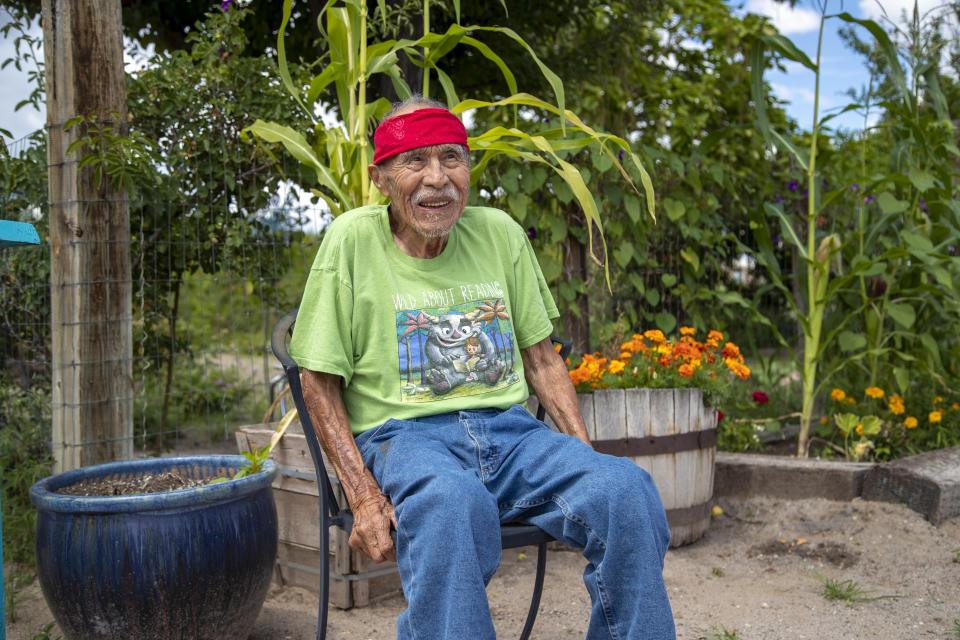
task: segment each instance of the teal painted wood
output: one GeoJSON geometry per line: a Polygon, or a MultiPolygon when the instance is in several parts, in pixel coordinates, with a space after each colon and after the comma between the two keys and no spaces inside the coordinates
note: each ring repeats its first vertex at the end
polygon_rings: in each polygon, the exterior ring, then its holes
{"type": "MultiPolygon", "coordinates": [[[[0,220],[0,248],[11,246],[19,246],[31,244],[39,244],[40,240],[36,231],[32,225],[27,223],[5,220],[0,220]]],[[[4,640],[3,636],[0,634],[0,640],[4,640]]]]}

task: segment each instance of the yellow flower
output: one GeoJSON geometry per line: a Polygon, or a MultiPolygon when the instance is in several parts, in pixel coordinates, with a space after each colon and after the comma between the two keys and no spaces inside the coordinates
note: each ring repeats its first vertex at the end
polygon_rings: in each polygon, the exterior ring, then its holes
{"type": "Polygon", "coordinates": [[[842,402],[846,398],[846,394],[842,389],[838,388],[834,388],[830,394],[831,399],[836,402],[842,402]]]}
{"type": "Polygon", "coordinates": [[[904,420],[904,424],[907,429],[912,429],[918,427],[918,421],[916,417],[913,416],[909,416],[904,420]]]}
{"type": "Polygon", "coordinates": [[[865,390],[865,394],[874,399],[879,399],[884,397],[884,391],[877,387],[870,387],[865,390]]]}
{"type": "Polygon", "coordinates": [[[828,423],[829,421],[830,420],[826,417],[822,417],[824,418],[821,418],[820,424],[824,425],[828,423]]]}
{"type": "Polygon", "coordinates": [[[942,412],[938,410],[929,412],[928,419],[931,424],[936,423],[940,423],[942,419],[942,412]]]}
{"type": "Polygon", "coordinates": [[[959,404],[955,402],[955,403],[952,404],[951,407],[953,410],[956,410],[960,409],[960,404],[959,404]]]}
{"type": "Polygon", "coordinates": [[[861,422],[860,424],[858,424],[855,430],[858,435],[862,435],[863,431],[863,426],[861,422]]]}
{"type": "Polygon", "coordinates": [[[940,404],[943,400],[943,398],[941,396],[937,396],[933,398],[933,404],[940,404]]]}
{"type": "Polygon", "coordinates": [[[856,400],[851,396],[848,396],[845,401],[846,401],[847,404],[856,404],[856,400]]]}
{"type": "Polygon", "coordinates": [[[715,330],[711,330],[708,334],[708,340],[718,342],[723,340],[725,338],[721,332],[715,330]]]}
{"type": "Polygon", "coordinates": [[[609,373],[614,374],[619,374],[625,369],[626,363],[620,360],[613,360],[610,364],[608,368],[609,373]]]}
{"type": "Polygon", "coordinates": [[[905,410],[905,406],[901,397],[897,395],[891,395],[889,398],[889,408],[891,412],[895,415],[903,414],[905,410]]]}
{"type": "Polygon", "coordinates": [[[696,329],[692,327],[680,327],[680,334],[684,336],[692,336],[696,334],[696,329]]]}
{"type": "Polygon", "coordinates": [[[722,515],[723,515],[723,509],[718,505],[714,505],[712,508],[711,512],[714,517],[718,517],[722,515]]]}

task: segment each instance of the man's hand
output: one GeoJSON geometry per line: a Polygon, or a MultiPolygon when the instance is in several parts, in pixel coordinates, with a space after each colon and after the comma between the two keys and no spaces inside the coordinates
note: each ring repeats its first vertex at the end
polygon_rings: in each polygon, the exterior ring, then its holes
{"type": "Polygon", "coordinates": [[[396,561],[396,555],[394,545],[390,535],[391,524],[396,529],[396,522],[393,506],[386,497],[381,494],[377,497],[372,497],[360,500],[353,507],[354,522],[349,540],[349,544],[352,549],[364,553],[375,562],[396,561]]]}

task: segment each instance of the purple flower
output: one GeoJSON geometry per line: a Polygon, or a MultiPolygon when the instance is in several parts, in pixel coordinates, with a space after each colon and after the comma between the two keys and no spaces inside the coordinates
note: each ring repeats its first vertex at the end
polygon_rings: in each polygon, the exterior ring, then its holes
{"type": "Polygon", "coordinates": [[[920,205],[922,209],[925,213],[929,213],[925,202],[925,199],[920,199],[920,205]]]}
{"type": "Polygon", "coordinates": [[[781,242],[781,239],[779,234],[777,234],[773,236],[772,240],[773,244],[779,246],[781,242]]]}
{"type": "Polygon", "coordinates": [[[220,379],[218,379],[213,382],[214,387],[215,386],[223,386],[224,384],[224,380],[220,379]]]}
{"type": "Polygon", "coordinates": [[[223,11],[230,11],[231,5],[233,4],[233,0],[223,0],[220,6],[223,11]]]}
{"type": "Polygon", "coordinates": [[[537,237],[537,232],[535,228],[535,227],[530,226],[527,230],[527,234],[530,239],[531,240],[535,240],[537,237]]]}
{"type": "Polygon", "coordinates": [[[782,195],[778,195],[776,199],[776,202],[779,203],[783,203],[785,200],[783,196],[782,195]]]}
{"type": "Polygon", "coordinates": [[[824,177],[822,181],[823,186],[828,186],[828,182],[827,178],[824,177]]]}
{"type": "Polygon", "coordinates": [[[864,199],[864,203],[868,203],[870,202],[875,198],[871,195],[867,195],[864,199]]]}
{"type": "Polygon", "coordinates": [[[859,184],[857,183],[855,183],[851,185],[849,189],[852,192],[857,191],[859,188],[859,184]]]}
{"type": "Polygon", "coordinates": [[[618,154],[618,160],[622,162],[624,155],[624,151],[622,150],[620,150],[618,154]]]}
{"type": "Polygon", "coordinates": [[[799,186],[798,182],[795,180],[791,180],[788,186],[788,187],[791,192],[795,192],[798,190],[799,186]]]}

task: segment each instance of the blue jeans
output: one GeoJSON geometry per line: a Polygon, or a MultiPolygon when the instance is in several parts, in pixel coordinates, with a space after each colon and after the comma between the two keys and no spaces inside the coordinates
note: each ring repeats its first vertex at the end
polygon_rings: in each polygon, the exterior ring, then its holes
{"type": "Polygon", "coordinates": [[[501,548],[499,525],[503,522],[531,523],[569,546],[580,548],[588,561],[583,578],[593,603],[587,639],[664,640],[675,638],[674,623],[661,572],[670,535],[661,501],[649,474],[629,460],[598,453],[575,438],[555,432],[517,405],[508,410],[460,411],[408,421],[392,420],[355,438],[365,462],[395,508],[397,523],[397,557],[407,608],[397,620],[398,640],[488,640],[496,637],[484,588],[500,564],[501,548]]]}

